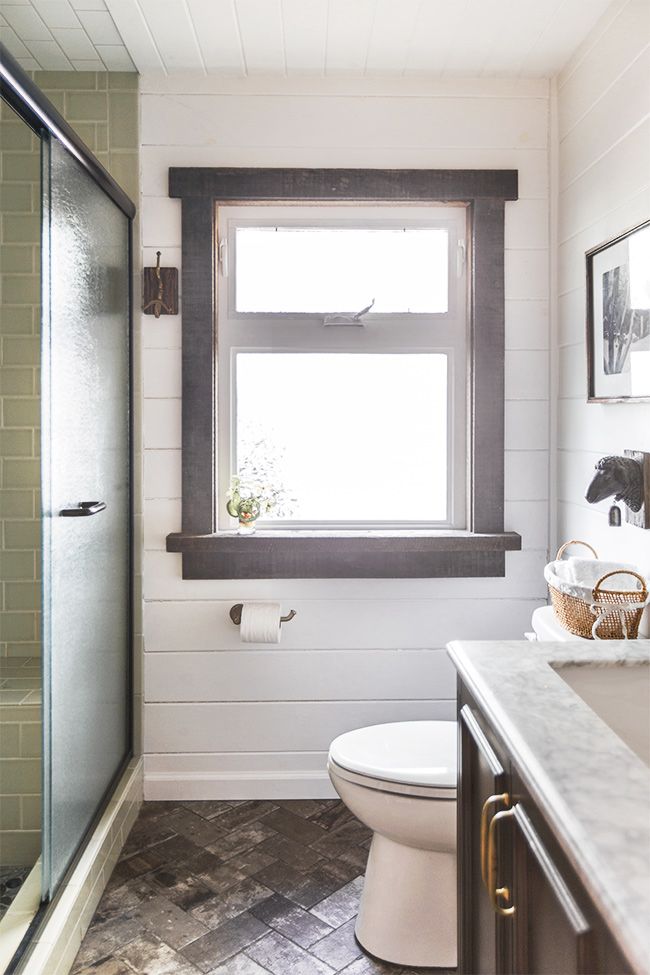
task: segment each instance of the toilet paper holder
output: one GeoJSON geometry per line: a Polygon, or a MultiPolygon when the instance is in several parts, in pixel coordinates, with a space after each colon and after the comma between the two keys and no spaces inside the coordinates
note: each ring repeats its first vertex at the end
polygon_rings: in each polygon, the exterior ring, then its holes
{"type": "MultiPolygon", "coordinates": [[[[236,625],[240,625],[242,616],[243,604],[239,603],[232,606],[229,612],[229,615],[232,621],[236,625]]],[[[291,621],[297,614],[296,611],[292,609],[286,616],[280,616],[280,623],[291,621]]]]}

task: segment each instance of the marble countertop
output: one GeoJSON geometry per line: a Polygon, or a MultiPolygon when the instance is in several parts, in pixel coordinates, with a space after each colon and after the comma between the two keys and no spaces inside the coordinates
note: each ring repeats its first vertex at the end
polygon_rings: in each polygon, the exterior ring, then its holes
{"type": "Polygon", "coordinates": [[[638,975],[650,975],[650,770],[559,676],[562,666],[628,666],[650,662],[650,640],[561,643],[516,641],[452,642],[447,650],[461,677],[494,728],[507,743],[515,765],[626,957],[638,975]]]}

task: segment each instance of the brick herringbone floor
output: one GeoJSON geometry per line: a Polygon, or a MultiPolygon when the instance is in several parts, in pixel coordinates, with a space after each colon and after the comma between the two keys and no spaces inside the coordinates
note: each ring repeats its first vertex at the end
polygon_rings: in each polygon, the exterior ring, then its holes
{"type": "Polygon", "coordinates": [[[407,975],[411,971],[367,958],[354,939],[353,931],[371,834],[338,800],[273,801],[148,802],[144,805],[83,942],[73,968],[75,975],[372,975],[407,975]]]}

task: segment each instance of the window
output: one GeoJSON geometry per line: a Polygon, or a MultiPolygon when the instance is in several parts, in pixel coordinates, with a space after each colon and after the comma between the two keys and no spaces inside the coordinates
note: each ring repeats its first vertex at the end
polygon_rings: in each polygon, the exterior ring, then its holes
{"type": "Polygon", "coordinates": [[[519,534],[504,531],[504,202],[517,199],[517,172],[502,170],[227,169],[169,169],[169,193],[182,200],[182,332],[183,338],[182,531],[167,535],[167,551],[182,553],[183,579],[198,579],[504,576],[506,551],[521,548],[519,534]],[[294,453],[283,474],[294,478],[301,507],[287,517],[270,519],[253,536],[238,535],[222,508],[225,485],[251,440],[245,419],[260,417],[276,430],[270,452],[276,458],[278,444],[294,453]],[[305,472],[305,416],[323,435],[318,469],[305,472]],[[338,404],[347,428],[331,443],[332,472],[322,458],[338,404]],[[354,473],[346,460],[362,440],[366,454],[354,473]],[[363,491],[333,492],[347,478],[364,483],[363,491]],[[425,278],[413,272],[420,259],[437,270],[425,278]],[[467,237],[466,271],[457,274],[465,256],[452,242],[467,237]],[[384,389],[404,392],[388,411],[384,389]],[[368,436],[364,408],[382,449],[368,436]],[[224,232],[225,209],[235,220],[224,232]],[[241,248],[227,239],[239,230],[241,248]],[[225,269],[215,273],[219,248],[225,269]],[[357,254],[371,254],[375,255],[361,266],[357,254]],[[427,441],[414,458],[413,442],[427,441]],[[382,409],[385,432],[375,421],[382,409]],[[225,301],[225,315],[217,322],[217,312],[225,301]],[[408,478],[405,491],[395,471],[408,478]],[[367,391],[362,401],[356,389],[363,384],[367,391]],[[305,217],[316,209],[320,222],[305,217]]]}
{"type": "Polygon", "coordinates": [[[466,297],[465,264],[466,207],[431,208],[304,207],[220,207],[218,213],[220,284],[218,288],[218,430],[220,482],[219,526],[223,531],[236,525],[226,511],[225,500],[231,474],[258,476],[283,489],[284,504],[258,521],[258,529],[298,529],[465,528],[466,460],[466,297]]]}

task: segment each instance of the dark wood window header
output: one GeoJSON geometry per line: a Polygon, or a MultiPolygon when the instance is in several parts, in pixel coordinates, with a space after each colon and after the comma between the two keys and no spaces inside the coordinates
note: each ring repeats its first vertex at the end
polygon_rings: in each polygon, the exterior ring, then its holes
{"type": "Polygon", "coordinates": [[[506,551],[521,549],[520,535],[504,531],[504,202],[517,199],[518,173],[512,170],[423,170],[170,168],[168,195],[182,199],[182,532],[168,535],[166,550],[183,554],[183,577],[189,579],[229,578],[398,578],[504,576],[506,551]],[[250,537],[217,531],[216,408],[215,248],[216,238],[216,203],[256,203],[268,201],[286,202],[465,203],[469,212],[469,343],[468,388],[471,401],[469,439],[469,532],[258,532],[250,537]]]}
{"type": "Polygon", "coordinates": [[[513,170],[396,170],[275,168],[271,169],[221,168],[169,168],[169,196],[176,198],[206,198],[222,202],[309,201],[391,202],[397,204],[408,202],[468,202],[478,199],[516,200],[518,196],[518,172],[513,170]]]}

